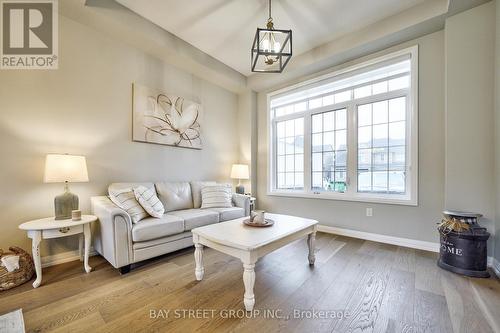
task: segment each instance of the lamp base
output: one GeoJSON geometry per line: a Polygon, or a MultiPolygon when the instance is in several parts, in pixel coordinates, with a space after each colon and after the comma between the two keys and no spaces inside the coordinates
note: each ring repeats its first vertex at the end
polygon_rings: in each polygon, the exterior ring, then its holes
{"type": "Polygon", "coordinates": [[[243,185],[239,184],[240,185],[236,186],[236,193],[239,194],[245,194],[245,189],[243,185]]]}
{"type": "Polygon", "coordinates": [[[55,220],[72,219],[72,210],[78,210],[79,204],[79,200],[78,196],[68,191],[64,193],[55,197],[54,201],[55,211],[55,220]]]}

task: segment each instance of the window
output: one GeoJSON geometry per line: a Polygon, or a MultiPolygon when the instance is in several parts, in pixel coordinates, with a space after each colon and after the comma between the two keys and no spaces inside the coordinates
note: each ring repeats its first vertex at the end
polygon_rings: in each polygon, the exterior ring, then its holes
{"type": "Polygon", "coordinates": [[[304,163],[304,123],[303,118],[296,118],[296,119],[281,121],[276,123],[277,149],[277,184],[276,189],[304,189],[304,171],[303,167],[304,163]]]}
{"type": "Polygon", "coordinates": [[[368,192],[398,194],[406,194],[405,174],[406,166],[406,96],[357,106],[358,131],[358,153],[357,174],[358,192],[368,192]]]}
{"type": "Polygon", "coordinates": [[[268,95],[270,134],[269,194],[358,201],[381,202],[417,205],[417,142],[417,78],[418,50],[416,46],[401,51],[272,93],[268,95]]]}
{"type": "Polygon", "coordinates": [[[345,192],[345,187],[347,176],[346,172],[347,164],[347,123],[346,114],[347,110],[344,108],[338,110],[312,114],[312,189],[330,191],[345,192]]]}

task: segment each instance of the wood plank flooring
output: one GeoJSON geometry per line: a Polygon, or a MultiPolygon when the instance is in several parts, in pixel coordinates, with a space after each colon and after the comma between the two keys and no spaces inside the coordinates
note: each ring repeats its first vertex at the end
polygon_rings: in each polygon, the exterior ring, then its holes
{"type": "Polygon", "coordinates": [[[193,252],[191,248],[148,261],[135,267],[129,274],[122,276],[100,256],[92,257],[90,262],[95,271],[84,274],[81,263],[77,261],[44,269],[43,285],[34,290],[29,282],[15,289],[0,293],[0,315],[22,307],[28,332],[288,332],[498,332],[499,324],[500,285],[497,279],[470,279],[441,270],[436,265],[437,254],[373,242],[320,233],[317,237],[316,264],[313,268],[308,265],[306,240],[297,241],[266,256],[257,263],[255,289],[256,301],[254,317],[243,311],[242,264],[238,260],[210,249],[205,250],[205,276],[202,282],[195,281],[193,252]]]}

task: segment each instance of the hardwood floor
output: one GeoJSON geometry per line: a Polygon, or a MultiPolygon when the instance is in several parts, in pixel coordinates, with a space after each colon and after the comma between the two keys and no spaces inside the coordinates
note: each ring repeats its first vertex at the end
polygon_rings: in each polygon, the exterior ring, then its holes
{"type": "Polygon", "coordinates": [[[205,250],[205,276],[203,281],[197,282],[194,275],[193,247],[137,265],[129,274],[122,276],[101,257],[91,257],[90,264],[95,270],[89,274],[83,273],[81,262],[73,262],[44,269],[43,284],[37,289],[32,289],[30,282],[6,292],[0,292],[0,315],[18,308],[23,309],[27,332],[267,332],[498,332],[500,293],[500,285],[497,279],[471,279],[440,270],[435,263],[437,254],[373,242],[319,233],[317,237],[316,265],[312,268],[308,264],[306,239],[297,241],[266,256],[256,264],[255,302],[255,317],[248,317],[243,306],[242,264],[238,260],[210,249],[205,250]]]}

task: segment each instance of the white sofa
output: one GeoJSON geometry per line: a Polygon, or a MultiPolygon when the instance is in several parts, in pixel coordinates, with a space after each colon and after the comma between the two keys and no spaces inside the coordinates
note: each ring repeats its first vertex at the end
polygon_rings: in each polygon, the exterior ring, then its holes
{"type": "Polygon", "coordinates": [[[114,183],[109,186],[109,190],[115,190],[135,187],[141,185],[155,189],[158,197],[165,207],[165,214],[160,218],[148,217],[134,224],[128,213],[117,206],[106,196],[91,197],[91,212],[99,218],[94,239],[94,248],[108,261],[123,274],[130,271],[130,265],[147,259],[188,247],[193,245],[191,229],[201,226],[238,218],[250,215],[250,200],[248,196],[233,193],[233,208],[219,208],[201,209],[201,189],[204,184],[216,183],[214,182],[167,182],[145,183],[114,183]]]}

